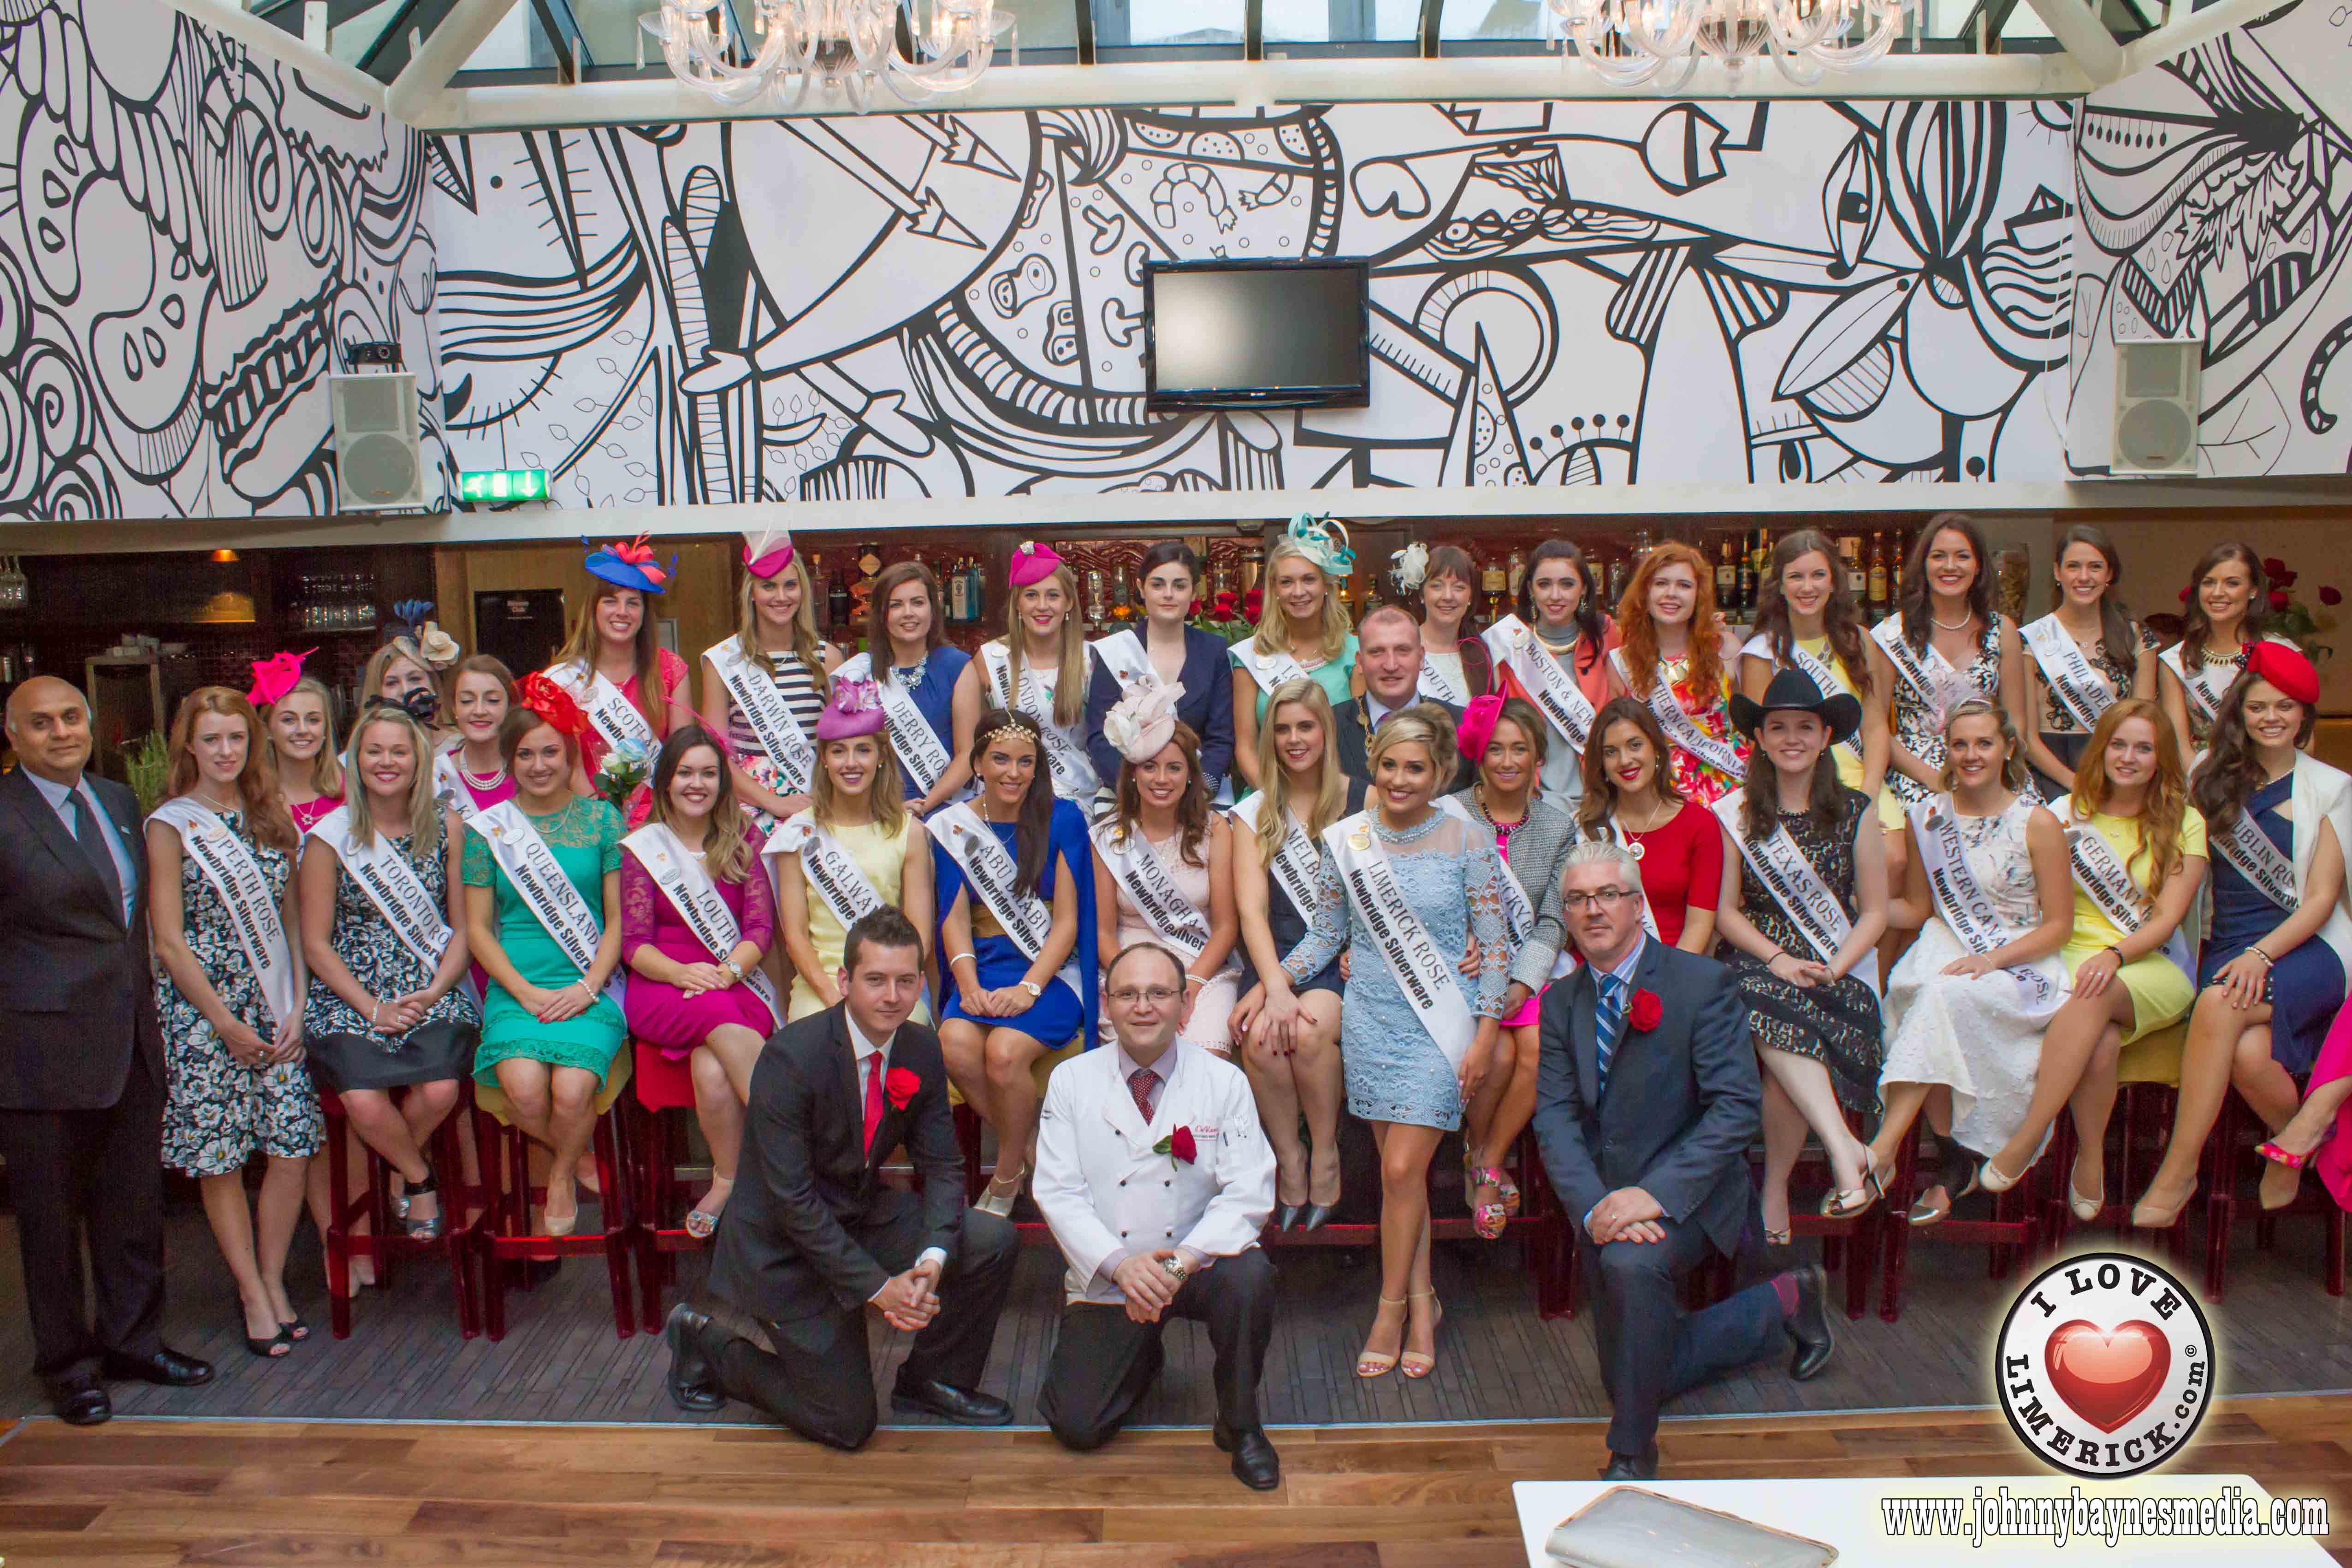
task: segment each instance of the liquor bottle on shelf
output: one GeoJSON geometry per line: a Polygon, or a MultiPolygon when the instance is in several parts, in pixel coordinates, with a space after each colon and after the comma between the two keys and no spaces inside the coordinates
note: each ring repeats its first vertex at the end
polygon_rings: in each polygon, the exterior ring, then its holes
{"type": "Polygon", "coordinates": [[[850,594],[843,564],[836,560],[827,589],[827,609],[830,624],[836,629],[845,628],[849,618],[850,594]]]}
{"type": "Polygon", "coordinates": [[[1515,603],[1520,595],[1527,570],[1526,557],[1522,549],[1515,545],[1510,551],[1507,561],[1507,597],[1515,603]]]}
{"type": "Polygon", "coordinates": [[[1845,586],[1849,596],[1858,609],[1867,603],[1867,571],[1862,561],[1861,540],[1858,536],[1848,534],[1840,537],[1838,543],[1845,586]]]}
{"type": "Polygon", "coordinates": [[[1883,616],[1888,612],[1890,602],[1890,572],[1886,537],[1883,531],[1874,531],[1871,536],[1868,559],[1868,600],[1870,612],[1874,618],[1883,616]]]}
{"type": "Polygon", "coordinates": [[[1083,575],[1083,612],[1086,624],[1091,629],[1103,623],[1106,612],[1105,574],[1097,568],[1088,568],[1083,575]]]}
{"type": "Polygon", "coordinates": [[[1718,607],[1727,612],[1736,608],[1738,570],[1735,541],[1727,537],[1721,542],[1714,571],[1715,593],[1718,607]]]}
{"type": "Polygon", "coordinates": [[[1110,594],[1110,616],[1113,622],[1123,624],[1136,617],[1136,608],[1129,584],[1129,573],[1122,567],[1112,576],[1110,594]]]}
{"type": "Polygon", "coordinates": [[[1758,565],[1754,538],[1761,530],[1757,530],[1747,537],[1747,547],[1737,560],[1738,585],[1736,590],[1738,613],[1743,616],[1752,613],[1759,604],[1760,575],[1758,565]]]}
{"type": "Polygon", "coordinates": [[[1500,556],[1490,556],[1483,567],[1480,586],[1485,601],[1485,616],[1489,622],[1499,617],[1505,594],[1510,584],[1510,573],[1505,559],[1500,556]]]}

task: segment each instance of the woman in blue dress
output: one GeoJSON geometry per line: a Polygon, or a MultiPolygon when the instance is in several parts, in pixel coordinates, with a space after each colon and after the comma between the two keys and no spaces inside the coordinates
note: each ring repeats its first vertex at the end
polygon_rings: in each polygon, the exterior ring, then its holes
{"type": "Polygon", "coordinates": [[[979,668],[967,653],[946,641],[940,585],[929,568],[916,559],[887,566],[877,577],[867,622],[866,651],[845,660],[833,674],[835,680],[875,680],[887,700],[903,691],[938,741],[938,749],[915,757],[904,740],[894,737],[905,798],[914,814],[923,817],[962,794],[971,777],[971,749],[983,704],[979,668]],[[940,763],[936,777],[929,777],[931,762],[940,763]]]}
{"type": "Polygon", "coordinates": [[[1031,1161],[1040,1099],[1031,1072],[1036,1059],[1077,1039],[1090,1047],[1097,1041],[1098,975],[1094,867],[1086,816],[1077,805],[1055,799],[1036,720],[1025,713],[993,708],[982,714],[968,760],[979,786],[975,799],[940,810],[925,822],[932,836],[942,1007],[938,1034],[950,1077],[965,1101],[998,1134],[998,1171],[975,1207],[1008,1216],[1031,1161]],[[996,897],[982,896],[967,867],[992,867],[999,871],[996,897]],[[1006,910],[1034,933],[1027,945],[1006,931],[1006,910]]]}
{"type": "Polygon", "coordinates": [[[1303,987],[1347,946],[1353,955],[1342,998],[1342,1056],[1350,1113],[1370,1124],[1381,1152],[1382,1189],[1381,1304],[1355,1371],[1360,1377],[1378,1377],[1401,1364],[1407,1378],[1424,1378],[1433,1370],[1435,1334],[1442,1313],[1431,1285],[1427,1171],[1442,1136],[1461,1125],[1464,1107],[1477,1092],[1494,1055],[1512,958],[1504,924],[1505,871],[1490,832],[1475,831],[1434,803],[1457,765],[1452,717],[1435,705],[1418,705],[1389,718],[1373,736],[1368,755],[1373,776],[1370,809],[1336,823],[1326,831],[1315,917],[1305,939],[1282,960],[1293,987],[1303,987]],[[1400,987],[1341,871],[1343,857],[1386,862],[1428,942],[1456,976],[1474,936],[1480,955],[1475,976],[1456,979],[1475,1027],[1472,1040],[1453,1042],[1459,1063],[1440,1044],[1400,987]]]}

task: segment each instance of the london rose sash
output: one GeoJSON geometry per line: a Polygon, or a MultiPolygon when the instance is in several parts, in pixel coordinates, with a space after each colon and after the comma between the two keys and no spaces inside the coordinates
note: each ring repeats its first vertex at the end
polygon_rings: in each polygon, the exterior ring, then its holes
{"type": "Polygon", "coordinates": [[[2089,731],[2116,697],[2101,680],[2075,641],[2053,612],[2023,627],[2021,636],[2042,674],[2045,685],[2080,727],[2089,731]]]}
{"type": "Polygon", "coordinates": [[[1176,885],[1153,847],[1139,834],[1121,836],[1114,821],[1095,826],[1091,833],[1096,852],[1157,937],[1177,952],[1188,967],[1204,950],[1212,936],[1205,913],[1194,907],[1176,885]]]}
{"type": "MultiPolygon", "coordinates": [[[[1735,779],[1745,778],[1747,764],[1739,756],[1735,743],[1707,736],[1682,707],[1663,661],[1655,671],[1649,695],[1644,700],[1672,744],[1699,758],[1718,772],[1735,779]]],[[[1612,664],[1632,691],[1630,674],[1622,647],[1610,652],[1612,664]]]]}
{"type": "Polygon", "coordinates": [[[1914,689],[1929,713],[1940,716],[1958,702],[1976,693],[1931,641],[1923,655],[1913,649],[1904,635],[1900,613],[1889,616],[1872,629],[1872,633],[1901,679],[1914,689]]]}
{"type": "Polygon", "coordinates": [[[1038,722],[1056,795],[1082,805],[1091,801],[1100,783],[1091,764],[1066,731],[1058,727],[1053,716],[1054,704],[1031,669],[1024,667],[1017,701],[1012,690],[1010,653],[1002,641],[993,641],[982,645],[982,653],[992,693],[1001,706],[1026,713],[1038,722]]]}
{"type": "MultiPolygon", "coordinates": [[[[1969,870],[1950,796],[1937,795],[1908,806],[1907,812],[1937,912],[1964,947],[1976,956],[1989,955],[2015,938],[1969,870]]],[[[2017,965],[2002,970],[2017,987],[2020,1006],[2032,1015],[2042,1018],[2054,1013],[2064,998],[2062,987],[2039,967],[2017,965]]]]}
{"type": "MultiPolygon", "coordinates": [[[[1295,815],[1289,818],[1282,843],[1268,870],[1303,919],[1311,922],[1317,906],[1320,867],[1319,852],[1295,815]]],[[[1257,834],[1260,815],[1268,796],[1257,791],[1235,806],[1231,817],[1249,834],[1257,834]]]]}
{"type": "Polygon", "coordinates": [[[407,857],[379,831],[363,846],[352,835],[349,806],[339,806],[312,825],[308,832],[332,849],[344,869],[404,947],[424,963],[429,974],[437,969],[453,935],[442,906],[434,899],[407,857]]]}
{"type": "MultiPolygon", "coordinates": [[[[1856,695],[1840,673],[1791,638],[1787,666],[1803,674],[1825,697],[1842,693],[1856,695]]],[[[1779,664],[1769,637],[1759,633],[1743,645],[1742,653],[1761,659],[1768,664],[1779,664]]],[[[1864,759],[1859,730],[1853,737],[1838,744],[1838,749],[1847,754],[1858,764],[1864,759]]]]}
{"type": "MultiPolygon", "coordinates": [[[[992,828],[966,803],[955,803],[934,813],[923,825],[957,862],[972,890],[1024,954],[1034,960],[1044,951],[1054,919],[1049,903],[1034,894],[1023,895],[1016,891],[1018,866],[992,828]]],[[[1082,985],[1074,953],[1056,976],[1078,996],[1082,985]]]]}
{"type": "Polygon", "coordinates": [[[242,837],[217,815],[192,798],[184,796],[163,802],[152,815],[177,831],[185,851],[226,907],[239,946],[256,976],[274,1026],[298,1016],[299,1004],[292,956],[276,897],[271,893],[267,877],[242,837]]]}
{"type": "Polygon", "coordinates": [[[575,663],[554,667],[549,676],[572,694],[605,743],[616,747],[633,740],[650,756],[659,748],[659,741],[645,716],[618,686],[602,674],[583,664],[575,663]]]}
{"type": "Polygon", "coordinates": [[[835,671],[835,681],[875,680],[891,743],[900,764],[922,795],[928,795],[944,775],[951,760],[946,747],[887,663],[877,678],[870,655],[861,653],[843,662],[835,671]]]}
{"type": "Polygon", "coordinates": [[[762,850],[763,856],[773,857],[788,852],[798,852],[803,877],[826,906],[845,932],[858,920],[884,905],[885,901],[835,836],[816,820],[812,810],[803,810],[768,837],[762,850]]]}
{"type": "MultiPolygon", "coordinates": [[[[1822,880],[1784,824],[1759,842],[1746,836],[1743,789],[1725,797],[1711,807],[1738,847],[1743,862],[1823,963],[1833,966],[1852,933],[1852,919],[1835,894],[1822,880]]],[[[1855,969],[1875,995],[1874,963],[1867,955],[1855,969]]]]}
{"type": "Polygon", "coordinates": [[[1456,985],[1454,963],[1447,960],[1402,893],[1385,852],[1380,846],[1370,811],[1346,818],[1326,830],[1324,842],[1333,854],[1348,894],[1370,932],[1384,963],[1427,1032],[1453,1067],[1457,1068],[1475,1040],[1479,1023],[1456,985]]]}
{"type": "MultiPolygon", "coordinates": [[[[726,904],[707,871],[666,823],[650,822],[624,838],[622,846],[635,856],[695,937],[717,961],[725,959],[742,940],[740,924],[726,904]]],[[[765,1004],[774,1023],[781,1024],[785,1019],[773,983],[756,963],[743,974],[741,983],[765,1004]]]]}
{"type": "MultiPolygon", "coordinates": [[[[2076,885],[2095,903],[2119,931],[2136,935],[2155,913],[2154,902],[2132,875],[2127,865],[2116,853],[2113,846],[2094,823],[2074,819],[2070,796],[2051,807],[2064,826],[2072,873],[2076,885]]],[[[2185,972],[2191,967],[2186,934],[2176,928],[2159,951],[2185,972]]]]}
{"type": "MultiPolygon", "coordinates": [[[[593,965],[604,930],[600,912],[583,898],[525,812],[511,800],[481,811],[467,825],[482,836],[492,856],[527,907],[583,978],[593,965]]],[[[624,966],[616,965],[604,991],[618,1003],[625,988],[624,966]]]]}
{"type": "MultiPolygon", "coordinates": [[[[807,794],[812,788],[817,763],[816,750],[773,683],[745,651],[740,636],[730,638],[707,651],[704,657],[713,666],[779,775],[776,793],[783,795],[807,794]]],[[[809,673],[821,679],[821,671],[809,673]]]]}
{"type": "Polygon", "coordinates": [[[1509,665],[1550,725],[1580,757],[1587,747],[1596,711],[1570,671],[1541,643],[1530,628],[1516,615],[1507,615],[1481,634],[1494,663],[1509,665]]]}

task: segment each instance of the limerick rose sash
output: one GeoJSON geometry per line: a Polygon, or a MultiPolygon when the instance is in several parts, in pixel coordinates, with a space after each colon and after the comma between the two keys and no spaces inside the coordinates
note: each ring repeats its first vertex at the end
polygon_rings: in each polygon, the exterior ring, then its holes
{"type": "Polygon", "coordinates": [[[1914,650],[1904,635],[1900,613],[1887,617],[1872,629],[1872,633],[1901,679],[1914,689],[1929,713],[1939,716],[1976,692],[1931,641],[1923,654],[1914,650]]]}
{"type": "MultiPolygon", "coordinates": [[[[1711,807],[1738,847],[1744,863],[1795,926],[1822,963],[1832,966],[1853,931],[1851,918],[1834,892],[1825,883],[1784,825],[1777,825],[1773,832],[1759,841],[1749,839],[1745,829],[1744,789],[1727,795],[1711,807]]],[[[1874,956],[1866,955],[1853,970],[1876,995],[1874,956]]]]}
{"type": "Polygon", "coordinates": [[[838,682],[875,680],[891,743],[900,764],[921,794],[928,795],[942,777],[952,760],[946,747],[912,697],[886,663],[877,679],[870,655],[861,653],[841,663],[833,677],[838,682]]]}
{"type": "MultiPolygon", "coordinates": [[[[812,788],[817,763],[816,750],[774,683],[744,649],[740,636],[730,638],[707,651],[704,656],[719,675],[735,706],[742,711],[752,732],[779,774],[778,795],[807,794],[812,788]]],[[[821,671],[809,673],[821,679],[821,671]]]]}
{"type": "Polygon", "coordinates": [[[1541,643],[1530,628],[1516,615],[1507,615],[1481,634],[1495,664],[1509,665],[1550,725],[1580,756],[1586,750],[1596,711],[1570,671],[1541,643]]]}
{"type": "MultiPolygon", "coordinates": [[[[727,906],[706,869],[667,825],[651,821],[622,840],[623,847],[637,858],[690,932],[716,961],[724,959],[742,940],[740,925],[727,906]]],[[[776,1024],[785,1020],[772,980],[756,963],[744,974],[741,983],[763,1002],[776,1024]]]]}
{"type": "MultiPolygon", "coordinates": [[[[467,826],[481,835],[493,858],[528,909],[583,977],[594,964],[603,932],[602,915],[579,892],[526,814],[511,800],[481,811],[467,826]]],[[[625,987],[621,966],[616,965],[604,990],[617,1004],[625,987]]]]}
{"type": "MultiPolygon", "coordinates": [[[[1508,946],[1514,955],[1533,941],[1538,904],[1509,862],[1507,855],[1497,853],[1504,873],[1504,913],[1508,946]]],[[[1455,795],[1441,797],[1435,804],[1459,821],[1470,831],[1492,833],[1491,826],[1478,821],[1455,795]]],[[[1577,962],[1571,949],[1556,955],[1552,973],[1554,978],[1572,971],[1577,962]]]]}
{"type": "MultiPolygon", "coordinates": [[[[1654,672],[1650,693],[1644,700],[1672,744],[1696,756],[1720,773],[1733,779],[1744,779],[1747,767],[1734,742],[1707,736],[1680,704],[1663,661],[1654,672]]],[[[1630,692],[1633,688],[1622,647],[1611,651],[1610,660],[1630,692]]]]}
{"type": "MultiPolygon", "coordinates": [[[[1268,870],[1303,919],[1311,921],[1317,905],[1320,867],[1319,852],[1295,815],[1291,815],[1280,847],[1268,870]]],[[[1255,835],[1267,795],[1258,791],[1234,807],[1232,816],[1244,832],[1255,835]]]]}
{"type": "MultiPolygon", "coordinates": [[[[957,862],[971,887],[1022,952],[1033,960],[1042,953],[1050,936],[1053,917],[1050,904],[1039,896],[1017,893],[1018,864],[993,831],[966,802],[944,807],[925,821],[925,827],[957,862]]],[[[1056,975],[1076,995],[1080,994],[1081,980],[1074,954],[1056,975]]]]}
{"type": "Polygon", "coordinates": [[[1307,672],[1289,651],[1281,651],[1269,654],[1257,652],[1253,639],[1245,639],[1232,645],[1232,653],[1250,674],[1261,694],[1269,695],[1279,685],[1289,680],[1307,678],[1307,672]]]}
{"type": "Polygon", "coordinates": [[[1478,1022],[1455,982],[1455,965],[1445,957],[1402,893],[1387,855],[1380,845],[1370,812],[1361,812],[1333,824],[1324,834],[1324,842],[1333,854],[1351,902],[1372,936],[1374,946],[1427,1032],[1453,1067],[1458,1068],[1476,1035],[1478,1022]]]}
{"type": "Polygon", "coordinates": [[[2053,612],[2022,628],[2021,636],[2042,673],[2046,686],[2079,727],[2086,731],[2095,727],[2099,717],[2116,696],[2100,678],[2081,648],[2053,612]]]}
{"type": "Polygon", "coordinates": [[[659,741],[644,715],[608,677],[575,662],[551,669],[549,676],[565,688],[578,701],[604,742],[616,747],[634,740],[650,756],[659,748],[659,741]]]}
{"type": "MultiPolygon", "coordinates": [[[[2138,883],[2113,846],[2094,823],[2074,819],[2070,797],[2054,803],[2052,808],[2064,826],[2074,881],[2121,933],[2136,934],[2155,913],[2154,902],[2138,883]]],[[[2177,928],[2159,951],[2186,973],[2191,968],[2186,934],[2177,928]]]]}
{"type": "Polygon", "coordinates": [[[818,822],[812,810],[805,810],[793,817],[767,838],[761,852],[767,858],[797,852],[803,876],[845,931],[866,915],[883,906],[885,901],[833,832],[818,822]]]}
{"type": "Polygon", "coordinates": [[[2302,903],[2292,861],[2283,852],[2253,820],[2252,810],[2241,809],[2227,833],[2209,831],[2209,847],[2283,911],[2294,912],[2302,903]]]}
{"type": "Polygon", "coordinates": [[[309,833],[331,848],[346,871],[401,943],[431,971],[436,970],[453,936],[442,906],[430,894],[410,861],[384,834],[377,831],[364,846],[353,837],[349,807],[338,807],[312,825],[309,833]]]}
{"type": "MultiPolygon", "coordinates": [[[[1950,796],[1937,795],[1907,807],[1924,872],[1938,915],[1969,952],[1982,956],[2014,940],[2016,935],[2007,925],[1969,867],[1950,796]]],[[[2014,966],[2001,971],[2017,986],[2020,1006],[2032,1016],[2043,1019],[2055,1012],[2064,998],[2062,986],[2046,971],[2036,966],[2014,966]]]]}
{"type": "Polygon", "coordinates": [[[1206,915],[1192,905],[1173,881],[1153,847],[1139,833],[1122,837],[1113,821],[1095,826],[1091,834],[1096,852],[1159,940],[1176,951],[1188,967],[1200,957],[1211,936],[1206,915]]]}
{"type": "Polygon", "coordinates": [[[1024,666],[1017,701],[1013,690],[1009,651],[1001,640],[983,644],[982,653],[992,690],[1001,706],[1024,711],[1037,721],[1057,797],[1081,803],[1091,801],[1099,783],[1091,764],[1068,732],[1058,727],[1053,716],[1054,703],[1033,670],[1024,666]]]}
{"type": "Polygon", "coordinates": [[[273,1024],[281,1025],[298,1014],[299,1003],[291,952],[277,903],[266,875],[242,837],[217,815],[192,798],[184,796],[163,803],[152,815],[177,831],[184,850],[226,907],[240,948],[257,979],[273,1024]]]}

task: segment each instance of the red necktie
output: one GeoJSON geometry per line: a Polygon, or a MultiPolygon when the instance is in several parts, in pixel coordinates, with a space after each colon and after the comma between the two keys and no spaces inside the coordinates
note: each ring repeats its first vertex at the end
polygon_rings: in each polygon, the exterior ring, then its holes
{"type": "Polygon", "coordinates": [[[1127,1080],[1137,1107],[1148,1125],[1154,1113],[1153,1100],[1160,1082],[1157,1074],[1150,1069],[1139,1069],[1127,1080]]]}
{"type": "Polygon", "coordinates": [[[868,1068],[864,1102],[864,1149],[869,1155],[884,1111],[884,1054],[877,1051],[868,1057],[868,1068]]]}

